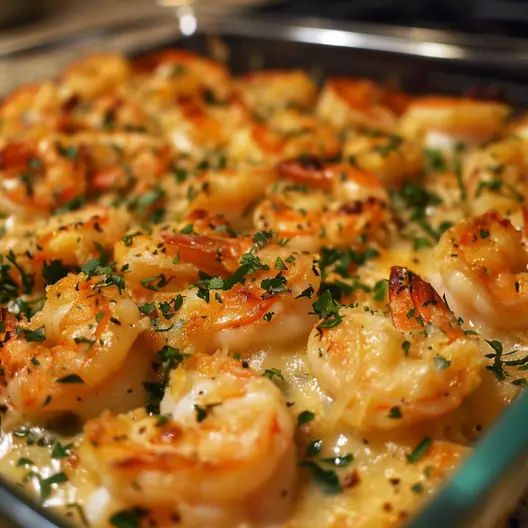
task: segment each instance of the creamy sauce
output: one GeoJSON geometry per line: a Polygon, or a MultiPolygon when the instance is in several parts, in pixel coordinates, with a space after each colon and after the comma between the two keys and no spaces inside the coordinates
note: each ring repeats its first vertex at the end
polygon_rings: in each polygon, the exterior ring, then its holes
{"type": "MultiPolygon", "coordinates": [[[[498,132],[509,109],[500,104],[465,101],[459,118],[456,100],[436,101],[431,116],[424,101],[418,114],[405,114],[409,98],[368,81],[347,78],[328,82],[321,93],[303,72],[267,72],[232,80],[223,66],[185,52],[169,51],[137,64],[116,55],[90,57],[73,65],[54,83],[24,88],[0,105],[0,211],[4,216],[0,235],[2,403],[0,472],[31,493],[42,505],[63,513],[76,525],[97,528],[377,528],[398,526],[414,515],[469,453],[473,444],[527,383],[528,338],[524,330],[509,331],[481,322],[479,307],[461,301],[442,273],[453,257],[435,253],[451,226],[477,215],[479,192],[490,191],[492,203],[506,190],[507,216],[520,228],[523,216],[515,185],[502,176],[501,162],[524,176],[524,160],[497,159],[489,180],[489,160],[477,145],[498,132]],[[394,266],[404,267],[429,296],[415,300],[410,286],[387,283],[394,266]],[[441,355],[452,344],[468,360],[458,377],[445,375],[459,357],[441,355]],[[404,315],[389,298],[407,290],[414,306],[404,315]],[[267,413],[272,417],[260,430],[252,427],[267,413]],[[441,310],[424,322],[423,308],[441,310]],[[447,115],[454,130],[437,128],[447,115]],[[118,434],[104,428],[107,422],[126,431],[118,434]],[[196,403],[210,392],[215,397],[203,406],[196,403]],[[413,416],[404,425],[401,406],[413,416]],[[229,404],[237,413],[220,415],[229,404]],[[474,160],[467,172],[466,155],[474,160]]],[[[518,245],[522,268],[507,272],[525,275],[528,261],[523,244],[518,245]]],[[[473,261],[472,266],[494,260],[493,251],[473,261]]],[[[515,301],[527,294],[518,280],[515,301]]]]}

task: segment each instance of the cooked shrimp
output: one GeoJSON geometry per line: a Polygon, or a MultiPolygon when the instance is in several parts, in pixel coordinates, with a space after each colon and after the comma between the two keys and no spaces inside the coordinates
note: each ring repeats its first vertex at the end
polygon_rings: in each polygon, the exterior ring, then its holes
{"type": "Polygon", "coordinates": [[[402,93],[388,89],[368,80],[348,78],[329,78],[325,84],[318,100],[316,111],[318,116],[338,128],[367,126],[375,129],[390,130],[394,128],[397,116],[407,107],[408,99],[402,93]]]}
{"type": "Polygon", "coordinates": [[[381,181],[372,174],[347,164],[327,164],[320,161],[316,156],[303,156],[295,160],[286,160],[277,165],[277,170],[279,178],[290,181],[301,186],[328,191],[334,199],[342,200],[342,202],[360,200],[373,197],[385,202],[388,202],[388,194],[381,181]]]}
{"type": "Polygon", "coordinates": [[[82,460],[103,485],[115,496],[129,503],[150,507],[176,509],[183,517],[184,524],[194,526],[192,517],[207,506],[212,514],[216,509],[218,517],[209,518],[206,526],[232,526],[236,524],[222,510],[236,509],[240,517],[254,520],[256,503],[264,498],[261,491],[278,474],[274,488],[265,490],[279,500],[282,489],[290,492],[295,472],[288,462],[293,456],[293,424],[280,390],[269,380],[254,373],[228,357],[218,354],[214,356],[194,355],[173,371],[161,405],[162,421],[141,411],[115,416],[106,414],[85,424],[85,437],[79,452],[82,460]]]}
{"type": "Polygon", "coordinates": [[[76,197],[83,196],[86,189],[85,174],[86,170],[83,162],[77,155],[77,151],[70,151],[52,137],[35,142],[24,141],[8,143],[0,152],[0,209],[5,213],[25,214],[30,216],[48,213],[76,197]]]}
{"type": "Polygon", "coordinates": [[[230,92],[229,79],[229,74],[224,66],[219,63],[186,50],[180,49],[167,49],[162,51],[143,55],[134,60],[132,64],[134,75],[138,84],[139,94],[144,102],[162,106],[171,105],[179,98],[204,98],[204,93],[208,93],[219,100],[226,100],[230,92]]]}
{"type": "Polygon", "coordinates": [[[286,158],[304,155],[311,155],[326,158],[333,158],[339,155],[341,148],[341,142],[333,127],[330,125],[320,121],[315,116],[301,112],[297,110],[288,109],[277,112],[266,122],[270,129],[279,134],[284,140],[284,145],[282,156],[286,158]]]}
{"type": "Polygon", "coordinates": [[[171,151],[169,145],[162,139],[154,136],[132,132],[97,133],[85,132],[63,139],[65,147],[79,152],[86,168],[86,175],[88,188],[91,193],[97,193],[127,190],[129,195],[135,196],[144,193],[159,183],[162,177],[169,173],[171,165],[171,151]]]}
{"type": "Polygon", "coordinates": [[[56,130],[60,124],[61,118],[61,101],[57,84],[50,82],[23,86],[14,91],[1,102],[0,109],[0,135],[11,140],[31,139],[36,140],[41,138],[45,135],[56,130]]]}
{"type": "Polygon", "coordinates": [[[235,90],[244,103],[250,108],[253,113],[267,119],[273,112],[288,108],[309,109],[316,99],[316,86],[306,73],[299,70],[265,70],[248,74],[235,81],[235,90]]]}
{"type": "Polygon", "coordinates": [[[274,171],[266,168],[242,168],[234,169],[210,170],[187,183],[187,194],[190,202],[187,207],[187,212],[191,213],[198,210],[205,210],[212,214],[220,214],[230,221],[238,220],[245,215],[247,216],[252,205],[265,194],[265,188],[274,180],[274,171]]]}
{"type": "Polygon", "coordinates": [[[340,150],[340,140],[328,125],[319,123],[313,116],[304,114],[294,110],[283,110],[273,115],[267,123],[261,122],[252,122],[233,130],[227,150],[228,156],[232,163],[243,166],[264,165],[270,167],[282,159],[306,155],[328,158],[336,157],[340,150]]]}
{"type": "Polygon", "coordinates": [[[510,330],[524,330],[528,322],[528,275],[526,271],[528,263],[528,254],[523,243],[523,235],[510,222],[495,211],[490,211],[482,215],[460,222],[443,234],[435,250],[436,260],[444,288],[457,303],[463,316],[485,322],[492,327],[510,330]]]}
{"type": "MultiPolygon", "coordinates": [[[[29,324],[21,325],[19,331],[4,343],[0,356],[0,360],[6,385],[5,392],[9,403],[17,413],[38,418],[56,411],[76,411],[86,406],[84,402],[97,397],[107,383],[112,385],[123,366],[133,343],[143,328],[137,307],[124,292],[120,292],[117,287],[107,283],[104,276],[88,278],[83,274],[76,275],[70,274],[47,289],[45,302],[41,311],[34,315],[29,324]]],[[[126,389],[130,386],[126,382],[119,397],[127,399],[126,389]]]]}
{"type": "Polygon", "coordinates": [[[358,248],[372,242],[384,243],[387,239],[390,217],[387,207],[388,197],[386,191],[378,180],[373,176],[346,165],[335,165],[323,166],[318,160],[308,157],[297,161],[289,161],[279,164],[278,169],[279,176],[292,181],[294,185],[286,183],[275,187],[270,197],[262,202],[255,208],[253,219],[256,229],[271,229],[283,238],[291,239],[292,247],[303,250],[317,251],[321,246],[342,247],[352,245],[358,248]]]}
{"type": "Polygon", "coordinates": [[[504,124],[510,112],[509,107],[501,103],[489,101],[482,101],[466,98],[440,97],[441,96],[418,97],[411,103],[402,117],[398,128],[404,136],[416,139],[421,139],[426,146],[443,150],[448,150],[458,143],[473,144],[483,143],[496,135],[504,124]]]}
{"type": "Polygon", "coordinates": [[[288,203],[293,198],[290,194],[290,200],[286,201],[272,198],[264,201],[255,209],[254,222],[257,229],[271,229],[280,236],[287,239],[291,239],[291,246],[304,251],[317,251],[321,246],[336,247],[345,247],[352,246],[356,249],[360,249],[373,242],[384,244],[388,237],[388,223],[389,217],[386,204],[373,197],[367,199],[363,201],[357,201],[340,204],[324,205],[319,209],[307,210],[301,205],[307,203],[303,196],[299,197],[292,196],[301,199],[288,203]]]}
{"type": "MultiPolygon", "coordinates": [[[[272,244],[257,250],[243,250],[248,247],[244,239],[234,240],[182,235],[165,236],[166,243],[178,248],[180,264],[192,264],[202,273],[215,278],[198,284],[198,288],[178,291],[183,298],[177,312],[161,320],[161,326],[168,328],[163,332],[156,331],[148,335],[155,349],[166,343],[181,349],[212,351],[218,348],[227,349],[232,352],[245,353],[250,349],[284,341],[293,342],[307,335],[314,321],[310,298],[319,287],[320,281],[315,265],[315,255],[293,252],[288,248],[272,244]]],[[[167,303],[167,295],[162,295],[161,300],[167,303]]]]}
{"type": "Polygon", "coordinates": [[[394,134],[386,134],[381,132],[359,131],[348,136],[343,147],[343,157],[360,169],[376,175],[384,184],[392,187],[397,186],[406,181],[413,179],[423,169],[423,158],[420,144],[416,141],[404,138],[394,134]]]}
{"type": "Polygon", "coordinates": [[[125,277],[127,288],[135,298],[140,299],[151,295],[153,291],[165,291],[172,292],[179,291],[186,286],[198,280],[198,269],[192,264],[180,259],[178,247],[166,242],[165,237],[172,235],[173,231],[169,226],[165,226],[160,233],[147,234],[140,231],[133,231],[115,245],[115,259],[118,270],[127,265],[125,277]]]}
{"type": "MultiPolygon", "coordinates": [[[[78,211],[74,211],[55,216],[48,219],[26,224],[8,231],[0,241],[0,254],[12,254],[25,273],[31,275],[34,280],[34,292],[42,289],[43,267],[54,262],[62,270],[74,270],[87,263],[90,258],[101,258],[101,252],[111,256],[114,244],[125,234],[129,215],[122,209],[115,209],[99,205],[90,205],[78,211]]],[[[17,284],[21,285],[23,278],[19,268],[13,265],[10,276],[17,284]]]]}
{"type": "Polygon", "coordinates": [[[75,96],[85,100],[90,100],[102,95],[106,95],[119,91],[130,75],[130,69],[128,61],[122,56],[118,54],[105,53],[103,54],[92,54],[75,62],[65,69],[61,76],[61,96],[65,99],[75,96]]]}
{"type": "Polygon", "coordinates": [[[453,315],[432,287],[416,275],[404,268],[392,267],[389,285],[392,322],[385,315],[352,308],[341,309],[342,323],[328,329],[316,327],[310,335],[307,351],[310,368],[323,388],[336,398],[335,404],[342,413],[342,419],[361,430],[391,428],[410,425],[446,414],[456,408],[480,384],[482,361],[477,343],[464,335],[454,319],[453,315]]]}
{"type": "Polygon", "coordinates": [[[207,157],[208,153],[222,151],[227,148],[233,134],[241,127],[247,124],[247,116],[245,111],[239,104],[230,102],[220,104],[206,103],[200,100],[190,99],[184,99],[175,104],[157,111],[160,126],[172,145],[177,151],[190,156],[197,160],[207,157]]]}
{"type": "Polygon", "coordinates": [[[119,95],[109,94],[100,96],[93,100],[87,101],[75,94],[62,103],[58,130],[66,134],[73,134],[85,131],[101,131],[105,133],[118,131],[125,132],[148,133],[155,134],[159,133],[160,127],[145,110],[140,103],[125,95],[119,95]]]}
{"type": "Polygon", "coordinates": [[[472,213],[477,215],[482,214],[491,209],[495,209],[502,214],[512,218],[516,225],[522,226],[523,221],[521,211],[525,198],[528,194],[528,181],[525,174],[528,169],[528,158],[526,154],[527,140],[512,137],[501,141],[492,143],[470,154],[464,165],[464,178],[467,189],[467,193],[472,213]]]}

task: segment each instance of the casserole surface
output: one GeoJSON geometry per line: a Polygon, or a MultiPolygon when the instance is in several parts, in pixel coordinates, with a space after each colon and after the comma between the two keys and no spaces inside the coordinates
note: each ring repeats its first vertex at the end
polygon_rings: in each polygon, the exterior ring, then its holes
{"type": "Polygon", "coordinates": [[[364,79],[329,78],[320,90],[303,71],[262,71],[233,79],[222,65],[184,51],[168,50],[129,61],[115,54],[92,55],[73,64],[57,80],[21,87],[5,98],[1,110],[2,285],[3,472],[34,491],[46,506],[62,508],[76,522],[101,526],[395,526],[406,520],[468,453],[478,437],[525,384],[526,254],[524,246],[525,122],[502,103],[465,98],[415,97],[364,79]]]}

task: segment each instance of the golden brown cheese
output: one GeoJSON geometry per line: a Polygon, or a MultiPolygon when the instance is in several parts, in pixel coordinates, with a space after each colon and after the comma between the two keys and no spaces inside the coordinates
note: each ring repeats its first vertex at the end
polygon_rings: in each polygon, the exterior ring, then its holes
{"type": "Polygon", "coordinates": [[[17,89],[0,104],[0,362],[2,428],[0,471],[81,527],[232,527],[337,528],[398,527],[417,512],[471,450],[471,446],[527,383],[527,278],[524,120],[508,122],[510,109],[502,103],[450,97],[413,97],[366,79],[329,78],[320,90],[303,71],[260,71],[234,79],[223,65],[183,50],[165,50],[129,61],[120,55],[98,54],[79,60],[53,80],[17,89]]]}

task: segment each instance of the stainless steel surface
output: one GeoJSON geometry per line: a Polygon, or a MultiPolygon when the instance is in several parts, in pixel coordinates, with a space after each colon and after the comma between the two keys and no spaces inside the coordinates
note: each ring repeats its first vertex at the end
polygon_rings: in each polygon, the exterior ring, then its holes
{"type": "Polygon", "coordinates": [[[324,45],[375,51],[442,60],[452,60],[491,65],[501,68],[514,67],[520,70],[528,66],[528,40],[506,37],[485,37],[449,32],[441,30],[401,27],[367,23],[338,23],[317,19],[308,19],[300,18],[286,24],[272,17],[263,17],[251,20],[247,18],[239,17],[229,21],[227,27],[230,34],[248,34],[248,24],[251,28],[251,35],[255,37],[274,38],[324,45]]]}
{"type": "Polygon", "coordinates": [[[38,14],[44,6],[42,0],[2,0],[0,8],[0,27],[6,27],[9,25],[17,23],[29,17],[33,14],[38,14]]]}

